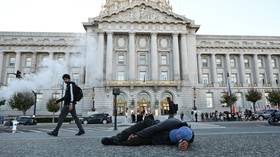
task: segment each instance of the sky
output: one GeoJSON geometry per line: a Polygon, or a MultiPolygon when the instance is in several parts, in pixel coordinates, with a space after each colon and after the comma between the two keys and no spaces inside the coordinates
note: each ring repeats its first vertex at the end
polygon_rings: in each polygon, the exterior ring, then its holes
{"type": "MultiPolygon", "coordinates": [[[[280,5],[280,0],[170,0],[174,12],[178,14],[183,15],[188,18],[194,20],[196,24],[200,25],[201,27],[197,33],[202,34],[229,35],[255,35],[276,36],[280,36],[280,9],[278,8],[280,5]]],[[[39,32],[85,32],[81,22],[87,22],[89,17],[93,17],[98,16],[101,8],[101,5],[105,3],[105,0],[0,0],[0,31],[16,31],[39,32]]]]}

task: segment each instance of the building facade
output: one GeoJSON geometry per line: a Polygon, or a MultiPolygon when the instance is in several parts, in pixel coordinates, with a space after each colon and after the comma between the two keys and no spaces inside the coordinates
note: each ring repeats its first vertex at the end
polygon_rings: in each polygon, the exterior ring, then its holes
{"type": "MultiPolygon", "coordinates": [[[[77,105],[78,113],[82,114],[94,109],[99,112],[106,112],[111,114],[113,110],[113,100],[112,89],[116,87],[122,89],[117,101],[118,114],[122,115],[144,111],[153,113],[157,115],[165,115],[168,111],[168,105],[165,97],[171,97],[179,106],[179,112],[190,112],[194,106],[200,111],[229,110],[220,103],[220,96],[227,91],[226,84],[228,73],[232,86],[232,91],[238,95],[237,107],[239,111],[252,106],[245,99],[245,94],[248,89],[255,88],[263,92],[264,99],[258,102],[257,107],[262,108],[267,104],[265,97],[266,91],[278,87],[280,68],[280,37],[258,36],[197,35],[200,26],[196,25],[194,21],[172,12],[172,8],[167,0],[107,0],[98,17],[89,18],[88,22],[83,23],[86,33],[82,34],[72,33],[48,33],[26,32],[0,32],[0,78],[1,86],[7,86],[14,77],[15,71],[19,70],[26,74],[35,72],[41,68],[39,63],[46,57],[66,63],[68,72],[77,84],[83,88],[85,95],[83,100],[77,105]],[[73,65],[70,58],[83,55],[85,64],[78,66],[73,65]]],[[[58,85],[47,89],[40,89],[37,110],[38,115],[50,115],[45,106],[47,99],[61,95],[61,88],[59,82],[58,85]]],[[[19,113],[11,110],[7,104],[0,110],[6,115],[19,113]]]]}

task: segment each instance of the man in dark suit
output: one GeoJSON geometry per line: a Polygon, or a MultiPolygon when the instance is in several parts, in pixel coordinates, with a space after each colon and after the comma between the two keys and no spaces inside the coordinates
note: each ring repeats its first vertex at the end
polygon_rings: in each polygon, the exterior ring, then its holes
{"type": "Polygon", "coordinates": [[[56,103],[58,103],[62,101],[64,101],[64,105],[61,111],[58,122],[56,127],[52,132],[48,132],[49,135],[53,136],[57,136],[60,128],[64,120],[68,114],[70,112],[76,124],[79,129],[79,132],[75,135],[78,136],[83,135],[85,132],[80,121],[77,116],[76,111],[75,105],[76,103],[75,98],[74,100],[75,86],[76,86],[74,82],[71,82],[71,79],[69,74],[64,74],[62,78],[66,84],[66,88],[64,97],[56,101],[56,103]]]}
{"type": "Polygon", "coordinates": [[[136,124],[126,129],[120,133],[115,136],[111,137],[106,137],[101,140],[101,143],[105,145],[114,145],[129,146],[152,145],[177,145],[180,150],[186,151],[194,139],[194,133],[191,129],[186,122],[181,122],[180,120],[173,118],[168,119],[162,122],[155,121],[152,117],[147,116],[143,121],[136,124]]]}

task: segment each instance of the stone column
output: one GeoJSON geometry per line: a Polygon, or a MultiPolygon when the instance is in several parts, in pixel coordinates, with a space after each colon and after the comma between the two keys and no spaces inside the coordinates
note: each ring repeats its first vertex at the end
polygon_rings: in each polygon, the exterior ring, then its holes
{"type": "Polygon", "coordinates": [[[202,68],[201,55],[199,52],[197,55],[198,69],[198,83],[202,83],[202,77],[201,79],[202,75],[202,68]]]}
{"type": "Polygon", "coordinates": [[[32,57],[32,68],[34,71],[35,73],[37,69],[37,52],[33,52],[32,57]]]}
{"type": "Polygon", "coordinates": [[[4,52],[2,51],[0,51],[0,85],[1,87],[3,82],[2,81],[2,77],[4,76],[3,73],[3,67],[4,69],[3,65],[4,66],[3,62],[4,58],[4,52]]]}
{"type": "Polygon", "coordinates": [[[50,51],[52,52],[49,52],[49,59],[53,60],[54,58],[54,52],[50,51]]]}
{"type": "Polygon", "coordinates": [[[179,57],[180,59],[179,52],[179,45],[178,34],[173,34],[173,54],[174,54],[173,58],[174,62],[173,60],[174,64],[173,62],[174,66],[174,80],[180,80],[180,61],[179,57]]]}
{"type": "Polygon", "coordinates": [[[182,71],[182,78],[183,76],[182,80],[187,81],[189,79],[188,76],[188,69],[189,71],[188,64],[188,59],[187,44],[187,34],[185,33],[186,34],[181,34],[181,44],[180,42],[181,48],[181,55],[182,71]]]}
{"type": "Polygon", "coordinates": [[[244,60],[244,55],[242,54],[240,54],[239,58],[240,62],[239,60],[240,65],[239,63],[240,69],[239,68],[240,72],[239,70],[240,77],[240,81],[243,85],[244,87],[245,81],[245,75],[244,60]]]}
{"type": "Polygon", "coordinates": [[[211,63],[212,67],[211,65],[212,71],[212,75],[211,73],[212,77],[212,83],[214,83],[214,85],[217,81],[217,77],[216,62],[216,54],[211,54],[211,63]]]}
{"type": "Polygon", "coordinates": [[[87,32],[86,35],[86,52],[85,57],[86,63],[86,67],[85,74],[86,72],[85,79],[85,86],[88,87],[103,87],[103,82],[100,82],[101,77],[103,80],[104,75],[102,72],[102,75],[100,76],[96,75],[100,70],[103,72],[103,69],[104,63],[101,65],[96,64],[101,60],[104,61],[104,53],[102,57],[103,58],[98,58],[98,55],[100,55],[97,48],[98,48],[98,36],[97,32],[93,32],[91,29],[92,32],[87,32]]]}
{"type": "MultiPolygon", "coordinates": [[[[113,32],[107,32],[107,44],[106,61],[106,80],[111,80],[113,79],[112,74],[113,76],[112,72],[113,64],[112,65],[113,61],[113,32]]],[[[99,35],[99,39],[98,50],[101,51],[102,51],[104,43],[104,37],[103,33],[100,33],[99,35]]]]}
{"type": "Polygon", "coordinates": [[[158,57],[157,42],[157,33],[152,33],[151,36],[151,51],[152,67],[152,80],[158,80],[158,57]]]}
{"type": "Polygon", "coordinates": [[[187,73],[188,71],[188,76],[190,85],[195,86],[198,84],[198,71],[196,70],[197,68],[197,62],[196,58],[197,56],[197,50],[196,37],[195,30],[193,29],[189,31],[189,34],[187,34],[187,44],[186,42],[187,48],[187,54],[188,58],[187,62],[188,66],[187,73]]]}
{"type": "Polygon", "coordinates": [[[67,73],[71,75],[70,72],[71,74],[70,60],[70,52],[65,52],[65,63],[67,71],[67,73]]]}
{"type": "Polygon", "coordinates": [[[231,74],[231,70],[230,59],[230,54],[226,53],[228,54],[225,54],[226,62],[226,73],[227,73],[231,74]]]}
{"type": "Polygon", "coordinates": [[[21,58],[21,52],[17,51],[16,54],[16,61],[15,68],[15,72],[18,70],[20,70],[21,58]]]}
{"type": "Polygon", "coordinates": [[[258,59],[258,55],[256,54],[255,53],[253,57],[254,59],[254,64],[255,78],[255,83],[258,87],[260,83],[259,78],[259,74],[258,59]]]}
{"type": "Polygon", "coordinates": [[[135,42],[135,34],[134,32],[130,32],[129,35],[129,62],[128,60],[129,66],[129,80],[134,80],[136,79],[135,75],[136,69],[136,57],[135,42]]]}
{"type": "Polygon", "coordinates": [[[267,68],[268,72],[267,77],[268,75],[267,79],[268,77],[268,81],[271,85],[276,82],[273,82],[273,74],[272,63],[271,54],[268,54],[267,57],[267,68]]]}

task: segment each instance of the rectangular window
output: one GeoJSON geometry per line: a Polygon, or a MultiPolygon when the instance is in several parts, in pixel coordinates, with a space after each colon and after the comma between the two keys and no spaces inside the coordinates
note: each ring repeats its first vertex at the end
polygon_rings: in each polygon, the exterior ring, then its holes
{"type": "Polygon", "coordinates": [[[15,74],[8,74],[7,77],[7,84],[11,83],[14,79],[15,81],[16,76],[15,78],[15,74]]]}
{"type": "Polygon", "coordinates": [[[219,68],[223,67],[222,66],[222,59],[221,58],[217,58],[216,61],[216,66],[219,68]]]}
{"type": "Polygon", "coordinates": [[[273,74],[273,82],[277,84],[280,82],[278,82],[279,78],[279,74],[273,74]]]}
{"type": "Polygon", "coordinates": [[[139,74],[139,80],[143,81],[147,79],[146,76],[147,78],[146,73],[146,71],[140,71],[139,74]]]}
{"type": "Polygon", "coordinates": [[[207,58],[202,58],[202,67],[208,67],[208,62],[207,58]]]}
{"type": "Polygon", "coordinates": [[[223,83],[223,73],[218,73],[217,75],[217,79],[218,83],[223,83]]]}
{"type": "Polygon", "coordinates": [[[265,74],[264,73],[260,73],[259,76],[259,82],[263,84],[265,83],[265,74]]]}
{"type": "Polygon", "coordinates": [[[123,72],[118,72],[117,75],[117,80],[123,81],[124,79],[125,81],[125,73],[123,72]]]}
{"type": "Polygon", "coordinates": [[[208,108],[212,108],[213,106],[213,93],[206,93],[206,102],[207,106],[206,107],[208,108]]]}
{"type": "Polygon", "coordinates": [[[236,73],[232,73],[231,76],[231,82],[236,84],[237,82],[237,74],[236,73]]]}
{"type": "Polygon", "coordinates": [[[73,81],[77,84],[81,83],[79,82],[80,78],[80,77],[79,73],[74,73],[73,76],[73,81]]]}
{"type": "Polygon", "coordinates": [[[209,74],[203,74],[202,77],[202,83],[205,84],[209,84],[209,74]]]}
{"type": "Polygon", "coordinates": [[[251,74],[247,73],[246,75],[245,73],[245,83],[247,84],[251,84],[251,74]]]}
{"type": "Polygon", "coordinates": [[[272,63],[272,68],[277,68],[277,62],[276,58],[274,58],[270,61],[272,61],[271,65],[272,63]]]}
{"type": "Polygon", "coordinates": [[[234,58],[231,58],[230,60],[230,64],[231,68],[235,68],[236,66],[236,62],[234,58]]]}
{"type": "Polygon", "coordinates": [[[263,68],[263,62],[262,58],[258,58],[258,66],[259,68],[263,68]]]}
{"type": "Polygon", "coordinates": [[[31,57],[27,57],[25,61],[25,66],[27,67],[31,67],[32,65],[32,58],[31,57]]]}
{"type": "Polygon", "coordinates": [[[162,71],[160,76],[160,80],[168,80],[168,72],[166,71],[162,71]]]}
{"type": "Polygon", "coordinates": [[[163,65],[167,65],[167,56],[166,55],[162,55],[161,58],[161,64],[163,65]]]}
{"type": "Polygon", "coordinates": [[[122,64],[121,65],[125,64],[125,59],[124,55],[120,54],[119,56],[118,54],[118,64],[122,64]]]}
{"type": "Polygon", "coordinates": [[[15,65],[16,60],[15,57],[10,57],[9,60],[9,66],[14,67],[15,65]]]}
{"type": "Polygon", "coordinates": [[[141,54],[139,60],[140,65],[146,65],[147,63],[147,58],[145,54],[141,54]]]}
{"type": "Polygon", "coordinates": [[[37,103],[42,101],[43,97],[43,94],[41,93],[37,93],[37,101],[36,99],[37,103]]]}
{"type": "Polygon", "coordinates": [[[58,62],[63,63],[64,61],[64,57],[63,56],[59,56],[57,59],[58,62]]]}
{"type": "Polygon", "coordinates": [[[250,68],[250,63],[248,58],[245,58],[244,60],[244,64],[245,68],[250,68]]]}

